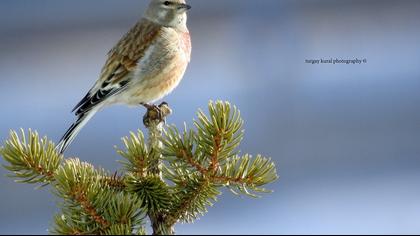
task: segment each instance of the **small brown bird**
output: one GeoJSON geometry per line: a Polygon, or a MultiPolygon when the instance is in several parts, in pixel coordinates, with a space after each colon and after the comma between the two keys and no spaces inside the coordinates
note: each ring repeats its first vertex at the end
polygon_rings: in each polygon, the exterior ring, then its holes
{"type": "Polygon", "coordinates": [[[137,105],[141,104],[146,105],[162,98],[174,90],[180,82],[185,72],[191,56],[191,43],[190,36],[187,26],[187,12],[191,7],[183,0],[152,0],[144,16],[116,45],[108,54],[108,58],[97,81],[87,94],[76,106],[73,110],[78,120],[69,128],[57,146],[59,151],[63,153],[83,127],[98,111],[107,106],[115,104],[137,105]]]}

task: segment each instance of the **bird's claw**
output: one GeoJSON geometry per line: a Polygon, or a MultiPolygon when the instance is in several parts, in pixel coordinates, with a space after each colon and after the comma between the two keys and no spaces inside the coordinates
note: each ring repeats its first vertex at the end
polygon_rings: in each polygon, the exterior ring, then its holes
{"type": "Polygon", "coordinates": [[[163,102],[159,105],[152,105],[144,103],[140,104],[143,106],[147,109],[147,112],[143,118],[143,122],[146,127],[150,126],[152,121],[156,121],[159,123],[164,122],[162,123],[166,123],[166,117],[170,115],[172,112],[167,102],[163,102]]]}

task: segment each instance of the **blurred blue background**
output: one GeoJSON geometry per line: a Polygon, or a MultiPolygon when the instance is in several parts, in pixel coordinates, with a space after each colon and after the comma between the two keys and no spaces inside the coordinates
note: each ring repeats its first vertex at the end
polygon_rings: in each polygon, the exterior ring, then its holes
{"type": "MultiPolygon", "coordinates": [[[[176,112],[167,121],[181,126],[185,120],[189,125],[198,108],[206,108],[209,99],[226,99],[239,107],[245,120],[245,138],[241,151],[273,157],[281,179],[270,186],[275,192],[258,200],[233,196],[227,191],[207,214],[193,225],[177,225],[177,234],[401,234],[420,233],[420,30],[420,1],[340,1],[314,0],[310,1],[250,0],[196,0],[188,2],[193,6],[189,19],[189,26],[193,40],[192,61],[181,85],[166,100],[176,112]],[[332,58],[367,59],[368,63],[359,65],[306,65],[305,59],[332,58]]],[[[6,140],[10,129],[32,128],[57,141],[75,118],[69,112],[96,80],[109,49],[142,15],[148,1],[128,0],[55,1],[1,0],[0,5],[0,140],[6,140]]],[[[142,109],[116,106],[102,111],[84,128],[66,154],[111,170],[120,169],[113,145],[121,145],[120,138],[141,126],[142,109]]],[[[45,234],[51,225],[57,202],[48,189],[34,191],[33,186],[20,185],[5,177],[6,171],[0,167],[0,234],[45,234]]]]}

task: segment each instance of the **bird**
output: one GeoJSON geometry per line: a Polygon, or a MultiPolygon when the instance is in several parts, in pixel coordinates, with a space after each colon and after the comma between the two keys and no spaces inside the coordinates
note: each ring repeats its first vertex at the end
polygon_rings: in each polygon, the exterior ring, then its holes
{"type": "Polygon", "coordinates": [[[185,73],[191,58],[191,39],[187,24],[187,12],[192,8],[183,0],[151,0],[141,19],[128,31],[107,54],[107,59],[101,71],[99,78],[83,99],[72,110],[77,118],[60,140],[57,146],[59,153],[63,154],[81,130],[96,113],[106,107],[116,104],[124,104],[130,106],[137,106],[142,105],[149,108],[151,103],[158,101],[173,91],[179,84],[185,73]]]}

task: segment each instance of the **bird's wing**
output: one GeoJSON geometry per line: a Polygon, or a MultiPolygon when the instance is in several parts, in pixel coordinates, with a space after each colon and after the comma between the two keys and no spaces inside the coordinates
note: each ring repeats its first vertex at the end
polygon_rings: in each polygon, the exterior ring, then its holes
{"type": "Polygon", "coordinates": [[[136,69],[138,63],[146,54],[146,52],[161,32],[162,26],[156,24],[146,19],[142,19],[126,34],[108,54],[108,58],[103,68],[99,79],[88,93],[75,107],[72,111],[76,111],[76,115],[82,114],[88,111],[98,104],[110,97],[122,91],[129,82],[130,78],[128,74],[136,69]]]}

